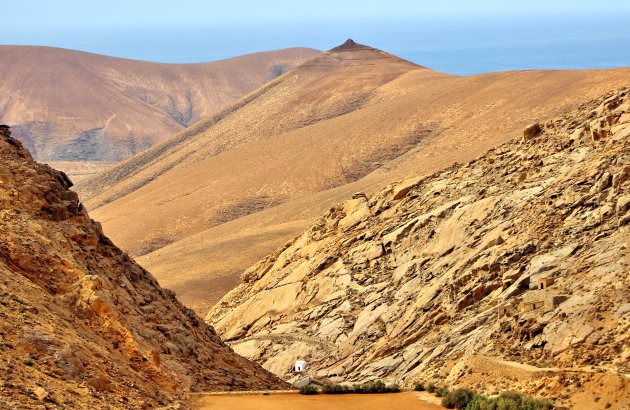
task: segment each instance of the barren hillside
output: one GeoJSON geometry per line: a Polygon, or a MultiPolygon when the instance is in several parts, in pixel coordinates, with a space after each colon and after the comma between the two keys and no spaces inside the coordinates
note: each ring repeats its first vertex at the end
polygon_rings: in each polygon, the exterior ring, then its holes
{"type": "Polygon", "coordinates": [[[526,127],[523,137],[499,146],[475,160],[427,176],[396,183],[371,196],[360,193],[331,209],[304,233],[243,273],[243,283],[224,297],[206,318],[235,350],[287,380],[297,377],[289,369],[298,356],[309,361],[308,375],[334,381],[360,381],[381,378],[409,385],[417,381],[468,385],[491,393],[503,389],[516,389],[552,398],[559,404],[581,409],[626,408],[630,401],[630,92],[627,88],[584,105],[570,114],[526,127]]]}
{"type": "Polygon", "coordinates": [[[257,365],[237,355],[221,342],[215,331],[179,302],[171,291],[162,289],[152,275],[138,265],[103,235],[100,224],[91,220],[75,192],[69,190],[71,183],[65,174],[35,162],[19,142],[10,137],[7,127],[0,125],[0,375],[0,409],[57,408],[145,408],[163,405],[186,396],[189,391],[220,390],[245,390],[286,387],[284,383],[257,365]]]}
{"type": "Polygon", "coordinates": [[[14,137],[20,139],[39,161],[120,161],[149,147],[219,109],[291,68],[318,54],[317,50],[298,48],[252,54],[216,62],[196,64],[166,64],[129,60],[58,48],[27,46],[0,46],[0,122],[12,125],[14,137]]]}
{"type": "Polygon", "coordinates": [[[462,163],[517,135],[532,120],[554,116],[628,82],[630,69],[582,71],[530,71],[497,73],[467,77],[451,76],[420,67],[378,50],[351,43],[321,55],[245,97],[223,111],[190,127],[166,142],[93,179],[80,183],[79,189],[95,217],[104,224],[104,230],[133,255],[143,255],[139,261],[157,275],[162,284],[176,291],[184,303],[203,313],[238,281],[238,276],[245,268],[306,228],[321,212],[359,190],[370,192],[398,178],[432,172],[458,161],[462,163]]]}

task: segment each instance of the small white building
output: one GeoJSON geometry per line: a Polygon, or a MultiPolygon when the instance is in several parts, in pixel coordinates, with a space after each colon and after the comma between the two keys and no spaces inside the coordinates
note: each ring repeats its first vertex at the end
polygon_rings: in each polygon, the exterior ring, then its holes
{"type": "Polygon", "coordinates": [[[294,365],[294,371],[297,372],[301,372],[305,371],[307,366],[307,362],[305,360],[297,359],[294,365]]]}

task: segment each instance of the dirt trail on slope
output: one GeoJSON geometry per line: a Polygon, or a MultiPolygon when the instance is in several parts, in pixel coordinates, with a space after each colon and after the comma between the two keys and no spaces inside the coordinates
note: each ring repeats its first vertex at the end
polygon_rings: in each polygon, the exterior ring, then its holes
{"type": "Polygon", "coordinates": [[[469,366],[476,371],[496,373],[498,375],[502,373],[514,376],[515,371],[525,375],[529,374],[530,378],[534,378],[543,374],[568,372],[569,373],[607,373],[624,378],[630,378],[630,375],[620,373],[612,369],[605,367],[586,366],[578,367],[539,367],[523,363],[505,360],[495,357],[481,355],[477,355],[468,359],[469,366]]]}

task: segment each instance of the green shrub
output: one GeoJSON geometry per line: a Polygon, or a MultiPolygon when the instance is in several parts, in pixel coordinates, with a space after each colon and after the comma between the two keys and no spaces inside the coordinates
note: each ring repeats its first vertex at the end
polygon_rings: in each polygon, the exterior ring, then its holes
{"type": "Polygon", "coordinates": [[[554,407],[549,401],[536,399],[518,392],[508,391],[500,394],[499,396],[491,398],[487,398],[478,395],[471,400],[467,405],[465,410],[550,410],[554,407]]]}
{"type": "Polygon", "coordinates": [[[435,390],[435,395],[438,397],[445,397],[449,392],[450,391],[446,388],[442,387],[437,387],[435,390]]]}
{"type": "MultiPolygon", "coordinates": [[[[474,392],[473,390],[465,388],[460,388],[450,391],[446,388],[436,386],[430,383],[427,390],[442,398],[441,405],[449,409],[466,410],[550,410],[554,407],[549,401],[536,399],[524,394],[512,391],[508,391],[501,393],[498,397],[487,398],[474,392]]],[[[416,390],[420,391],[425,387],[421,385],[417,385],[416,390]]]]}
{"type": "Polygon", "coordinates": [[[351,390],[355,393],[363,394],[366,393],[384,393],[399,392],[400,390],[399,386],[394,384],[388,386],[383,382],[377,379],[377,381],[366,383],[362,385],[354,384],[351,390]]]}
{"type": "Polygon", "coordinates": [[[380,381],[374,381],[376,382],[367,383],[360,385],[353,385],[354,389],[353,389],[355,393],[363,394],[364,393],[378,393],[380,389],[384,389],[384,383],[380,381]]]}
{"type": "Polygon", "coordinates": [[[414,390],[417,391],[424,391],[426,390],[424,385],[421,383],[419,383],[415,385],[414,390]]]}
{"type": "Polygon", "coordinates": [[[386,388],[386,387],[385,383],[379,380],[377,380],[372,383],[367,385],[367,391],[370,393],[378,393],[385,392],[386,388]]]}
{"type": "Polygon", "coordinates": [[[299,390],[300,394],[309,395],[313,395],[318,393],[318,390],[316,386],[308,384],[299,388],[299,390]]]}
{"type": "Polygon", "coordinates": [[[446,396],[442,397],[441,404],[441,406],[446,408],[449,409],[455,409],[455,403],[453,399],[450,395],[447,394],[446,396]]]}
{"type": "Polygon", "coordinates": [[[391,384],[386,387],[387,392],[394,393],[400,392],[400,388],[399,385],[395,384],[391,384]]]}
{"type": "Polygon", "coordinates": [[[477,395],[470,401],[466,407],[466,410],[496,410],[496,406],[483,396],[477,395]]]}
{"type": "Polygon", "coordinates": [[[470,402],[472,402],[476,395],[472,390],[464,388],[458,388],[444,395],[441,402],[444,407],[451,409],[465,410],[470,402]]]}
{"type": "Polygon", "coordinates": [[[552,404],[546,400],[538,400],[524,394],[512,391],[508,391],[500,394],[496,399],[496,410],[549,410],[553,408],[552,404]]]}
{"type": "Polygon", "coordinates": [[[335,384],[326,384],[321,389],[322,393],[327,394],[341,394],[350,393],[353,391],[348,387],[343,385],[335,384]]]}

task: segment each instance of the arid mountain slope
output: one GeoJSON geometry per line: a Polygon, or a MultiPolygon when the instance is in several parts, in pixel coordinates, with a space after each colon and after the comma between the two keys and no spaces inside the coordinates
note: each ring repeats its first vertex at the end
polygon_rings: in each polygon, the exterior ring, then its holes
{"type": "Polygon", "coordinates": [[[206,318],[235,350],[286,379],[292,379],[291,365],[298,356],[309,361],[309,375],[339,381],[360,381],[379,377],[408,385],[419,380],[453,384],[476,384],[487,390],[514,388],[555,398],[562,394],[574,401],[571,408],[623,408],[630,403],[630,123],[630,90],[624,89],[588,104],[571,114],[526,128],[523,138],[494,148],[478,159],[423,177],[394,184],[370,197],[360,193],[333,208],[301,235],[243,273],[243,283],[224,297],[206,318]]]}
{"type": "Polygon", "coordinates": [[[166,64],[129,60],[58,48],[27,46],[0,46],[0,121],[13,126],[13,136],[21,140],[39,161],[120,161],[149,147],[221,108],[280,74],[318,54],[317,50],[298,48],[252,54],[216,62],[196,64],[166,64]]]}
{"type": "Polygon", "coordinates": [[[457,161],[464,162],[515,136],[529,121],[550,117],[628,82],[630,69],[589,71],[536,71],[497,73],[468,77],[457,77],[431,71],[369,47],[350,44],[322,55],[252,93],[219,114],[181,132],[175,138],[136,157],[97,178],[79,184],[80,193],[113,240],[134,255],[147,255],[139,260],[153,271],[164,285],[175,290],[185,304],[203,312],[236,283],[237,276],[251,264],[308,227],[321,212],[359,190],[370,191],[402,177],[433,172],[457,161]]]}
{"type": "Polygon", "coordinates": [[[144,253],[153,246],[149,243],[168,241],[276,204],[303,194],[328,188],[365,174],[375,168],[375,161],[383,161],[413,147],[420,137],[420,133],[409,133],[387,139],[356,133],[351,137],[339,138],[331,121],[363,107],[377,88],[406,72],[419,70],[427,77],[444,76],[372,48],[357,46],[348,50],[325,53],[243,98],[225,110],[192,126],[165,143],[137,156],[99,177],[80,184],[90,209],[98,209],[99,218],[112,224],[111,229],[133,253],[144,253]],[[147,238],[139,244],[136,232],[120,229],[128,217],[144,221],[147,238]],[[349,143],[363,142],[364,148],[350,152],[353,162],[339,162],[349,143]],[[315,129],[327,129],[325,135],[315,129]]]}
{"type": "MultiPolygon", "coordinates": [[[[456,77],[432,82],[413,72],[395,80],[377,92],[392,93],[391,99],[337,120],[329,136],[343,142],[347,134],[362,133],[369,135],[373,132],[385,140],[399,128],[417,128],[419,124],[436,121],[440,126],[435,128],[412,149],[394,160],[384,163],[363,178],[326,190],[308,194],[282,204],[205,230],[138,258],[139,262],[153,272],[164,285],[175,290],[183,302],[201,314],[219,300],[223,294],[237,284],[239,275],[255,262],[271,253],[280,245],[304,231],[320,215],[333,205],[348,198],[357,190],[372,194],[394,180],[428,174],[445,168],[456,162],[467,162],[489,149],[521,134],[523,127],[535,120],[556,116],[606,92],[629,83],[630,69],[623,70],[522,72],[496,73],[471,77],[456,77]]],[[[328,153],[332,157],[344,158],[356,148],[348,143],[342,151],[328,153]]],[[[124,231],[136,230],[138,239],[144,234],[130,219],[124,231]]],[[[308,148],[317,151],[320,145],[314,144],[308,148]]]]}
{"type": "Polygon", "coordinates": [[[161,288],[152,276],[116,247],[103,235],[99,224],[91,220],[75,193],[69,190],[71,183],[63,173],[35,162],[18,141],[11,138],[6,127],[0,126],[0,375],[0,409],[53,407],[74,408],[135,408],[154,407],[182,397],[190,390],[242,390],[285,387],[281,381],[255,364],[237,355],[220,341],[214,330],[176,300],[173,292],[161,288]]]}

